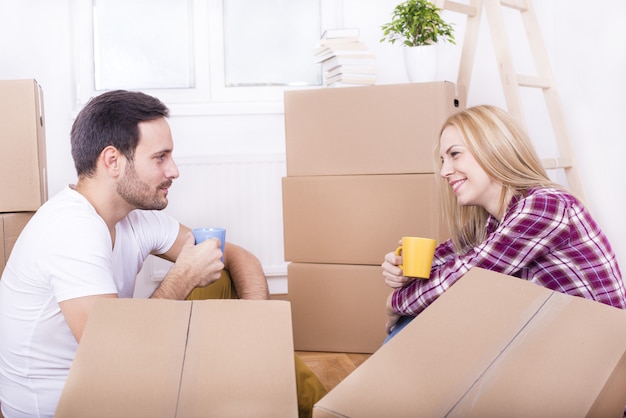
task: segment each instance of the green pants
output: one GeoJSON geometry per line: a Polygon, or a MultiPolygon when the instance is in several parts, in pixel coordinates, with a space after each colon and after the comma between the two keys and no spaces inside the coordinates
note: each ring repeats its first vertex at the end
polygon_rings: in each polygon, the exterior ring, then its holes
{"type": "MultiPolygon", "coordinates": [[[[324,396],[327,392],[317,377],[301,358],[294,353],[299,416],[301,418],[307,418],[312,417],[312,413],[313,405],[324,396]]],[[[189,300],[220,299],[239,299],[228,272],[224,270],[220,279],[208,286],[200,288],[195,288],[187,298],[189,300]]]]}

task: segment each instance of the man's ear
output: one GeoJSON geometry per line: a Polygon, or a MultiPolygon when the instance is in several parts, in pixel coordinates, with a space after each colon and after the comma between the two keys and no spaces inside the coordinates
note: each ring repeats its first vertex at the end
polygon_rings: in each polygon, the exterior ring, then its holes
{"type": "Polygon", "coordinates": [[[115,147],[111,146],[107,146],[100,154],[100,163],[103,169],[107,171],[111,176],[115,177],[119,176],[122,170],[123,159],[123,155],[115,147]]]}

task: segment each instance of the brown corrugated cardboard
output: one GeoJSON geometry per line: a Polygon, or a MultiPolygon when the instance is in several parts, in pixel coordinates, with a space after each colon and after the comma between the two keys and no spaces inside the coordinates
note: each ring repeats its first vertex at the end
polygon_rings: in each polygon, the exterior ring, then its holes
{"type": "Polygon", "coordinates": [[[429,173],[434,171],[433,148],[442,125],[448,116],[464,108],[466,104],[464,88],[449,82],[435,82],[357,87],[346,89],[332,88],[284,92],[287,176],[366,174],[429,173]]]}
{"type": "Polygon", "coordinates": [[[468,273],[441,297],[315,405],[313,417],[434,417],[438,416],[461,417],[621,417],[626,403],[626,312],[600,303],[551,291],[527,281],[476,268],[468,273]]]}
{"type": "Polygon", "coordinates": [[[0,277],[15,243],[22,230],[35,213],[36,212],[18,212],[16,213],[0,213],[0,232],[1,236],[0,243],[0,277]]]}
{"type": "Polygon", "coordinates": [[[220,300],[182,301],[140,299],[105,299],[97,302],[90,317],[69,374],[55,417],[176,417],[294,417],[298,416],[290,307],[289,302],[281,301],[220,300]]]}
{"type": "Polygon", "coordinates": [[[439,198],[433,174],[407,174],[403,175],[322,176],[283,177],[283,223],[285,260],[294,262],[380,265],[386,253],[395,250],[402,236],[419,236],[436,239],[440,243],[449,236],[440,219],[439,198]]]}
{"type": "Polygon", "coordinates": [[[35,80],[0,80],[0,144],[2,148],[0,163],[0,212],[35,211],[47,200],[46,156],[43,99],[43,91],[35,80]]]}
{"type": "Polygon", "coordinates": [[[383,282],[381,266],[345,265],[290,263],[288,267],[288,289],[292,308],[294,344],[296,350],[307,351],[351,352],[372,353],[380,347],[386,335],[384,327],[386,319],[385,300],[392,290],[383,282]]]}

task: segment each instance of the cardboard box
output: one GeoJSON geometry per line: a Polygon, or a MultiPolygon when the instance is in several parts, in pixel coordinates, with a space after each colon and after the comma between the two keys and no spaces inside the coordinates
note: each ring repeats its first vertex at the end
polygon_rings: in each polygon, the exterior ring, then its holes
{"type": "Polygon", "coordinates": [[[527,281],[476,268],[468,273],[441,297],[315,405],[314,417],[469,417],[622,417],[626,402],[626,312],[600,303],[551,291],[527,281]]]}
{"type": "Polygon", "coordinates": [[[287,176],[370,174],[431,173],[434,169],[434,147],[443,123],[452,114],[466,107],[465,89],[450,82],[434,82],[356,87],[345,89],[330,88],[309,90],[287,91],[284,96],[287,176]]]}
{"type": "Polygon", "coordinates": [[[441,220],[439,197],[433,174],[407,174],[399,175],[329,176],[284,177],[282,181],[284,250],[286,261],[309,263],[326,263],[380,265],[386,253],[396,248],[402,236],[421,236],[435,239],[439,242],[444,241],[449,235],[441,220]]]}
{"type": "Polygon", "coordinates": [[[88,322],[54,417],[152,417],[298,417],[290,306],[287,301],[218,300],[183,301],[140,299],[105,299],[97,302],[88,322]]]}
{"type": "Polygon", "coordinates": [[[0,241],[0,277],[9,258],[9,256],[16,242],[19,235],[25,226],[32,217],[35,212],[18,212],[16,213],[0,213],[0,232],[1,236],[0,241]]]}
{"type": "Polygon", "coordinates": [[[296,350],[309,351],[372,353],[380,348],[386,336],[385,329],[386,314],[385,309],[385,301],[392,290],[383,282],[381,266],[342,265],[292,263],[288,265],[288,288],[292,309],[294,344],[296,350]]]}
{"type": "Polygon", "coordinates": [[[41,88],[35,80],[0,80],[0,143],[2,150],[0,161],[0,212],[36,211],[47,199],[47,171],[45,139],[43,93],[41,88]]]}

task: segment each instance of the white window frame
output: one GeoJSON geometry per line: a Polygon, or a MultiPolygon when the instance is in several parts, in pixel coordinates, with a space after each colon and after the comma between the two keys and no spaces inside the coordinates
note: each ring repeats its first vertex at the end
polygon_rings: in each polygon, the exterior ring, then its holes
{"type": "MultiPolygon", "coordinates": [[[[193,9],[193,60],[195,87],[186,89],[141,89],[146,93],[158,97],[170,107],[172,115],[233,114],[268,114],[283,113],[283,95],[286,90],[293,89],[318,88],[301,86],[295,87],[284,86],[226,87],[224,77],[223,0],[191,0],[193,9]]],[[[93,7],[91,0],[71,0],[71,10],[75,88],[75,109],[79,109],[91,98],[103,92],[94,90],[93,7]]],[[[320,32],[327,28],[340,27],[343,20],[343,5],[341,0],[320,0],[320,32]]]]}

